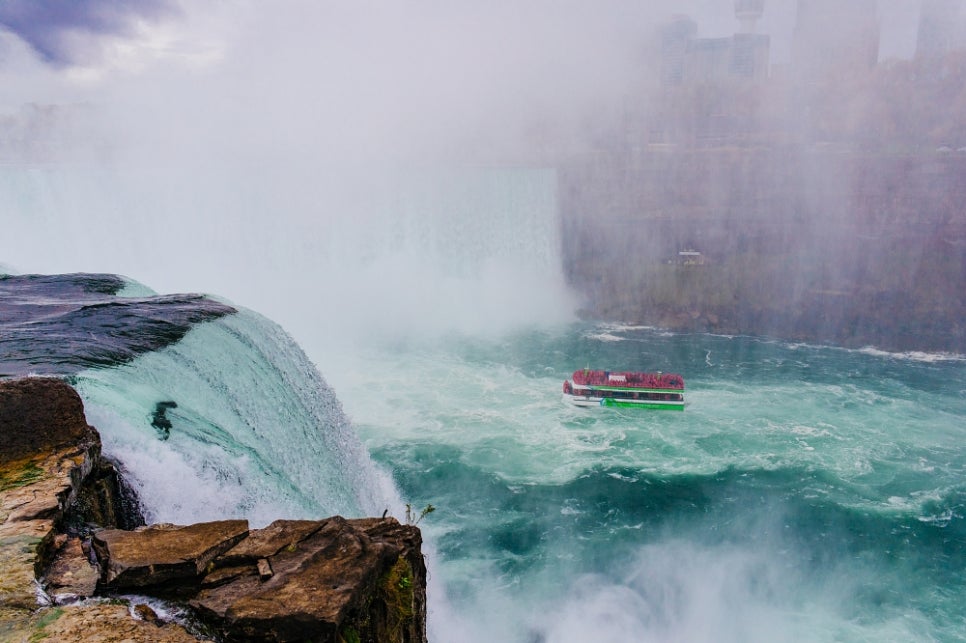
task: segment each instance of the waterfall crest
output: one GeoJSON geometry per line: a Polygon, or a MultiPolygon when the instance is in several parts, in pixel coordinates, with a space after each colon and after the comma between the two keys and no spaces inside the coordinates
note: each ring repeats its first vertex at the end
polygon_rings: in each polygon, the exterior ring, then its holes
{"type": "Polygon", "coordinates": [[[101,432],[107,454],[121,462],[127,476],[137,487],[148,521],[183,523],[243,516],[258,526],[279,518],[311,518],[338,514],[349,517],[380,515],[386,508],[397,514],[400,505],[388,476],[376,468],[349,423],[333,390],[297,345],[279,326],[256,313],[242,309],[239,313],[194,327],[180,342],[113,368],[85,370],[74,376],[74,384],[84,400],[89,420],[101,432]]]}

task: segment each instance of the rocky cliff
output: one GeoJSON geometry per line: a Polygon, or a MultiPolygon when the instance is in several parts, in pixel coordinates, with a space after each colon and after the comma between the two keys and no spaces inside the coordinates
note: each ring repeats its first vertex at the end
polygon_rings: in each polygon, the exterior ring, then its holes
{"type": "Polygon", "coordinates": [[[0,641],[228,641],[425,642],[426,580],[419,529],[388,518],[349,520],[339,517],[310,521],[278,521],[262,529],[251,529],[245,520],[230,520],[192,525],[140,525],[114,468],[101,457],[98,432],[87,424],[79,395],[58,379],[28,378],[0,381],[0,641]]]}

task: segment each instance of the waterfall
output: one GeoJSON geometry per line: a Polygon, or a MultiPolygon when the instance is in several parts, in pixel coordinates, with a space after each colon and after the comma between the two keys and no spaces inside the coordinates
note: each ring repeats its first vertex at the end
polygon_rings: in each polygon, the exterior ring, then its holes
{"type": "Polygon", "coordinates": [[[261,312],[276,320],[308,350],[319,335],[362,337],[448,332],[485,333],[534,324],[569,320],[576,305],[562,275],[556,171],[544,168],[510,167],[407,168],[378,166],[335,168],[323,165],[293,171],[287,167],[237,162],[216,167],[83,164],[0,168],[0,208],[6,215],[10,243],[2,248],[4,261],[20,272],[104,272],[130,275],[161,292],[210,292],[261,312]]]}
{"type": "Polygon", "coordinates": [[[237,314],[193,327],[180,342],[114,367],[84,370],[71,379],[84,400],[89,422],[101,432],[106,454],[121,462],[125,475],[137,489],[148,521],[185,523],[243,516],[259,526],[278,518],[310,518],[338,514],[351,517],[379,515],[386,509],[399,516],[401,507],[389,477],[375,466],[348,421],[335,394],[303,352],[280,327],[260,315],[243,309],[237,314]]]}

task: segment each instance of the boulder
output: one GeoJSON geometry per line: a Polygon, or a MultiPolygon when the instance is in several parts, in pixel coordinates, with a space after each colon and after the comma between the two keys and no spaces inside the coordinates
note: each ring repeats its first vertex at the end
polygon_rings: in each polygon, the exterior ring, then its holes
{"type": "Polygon", "coordinates": [[[84,414],[82,401],[76,391],[63,381],[51,378],[25,378],[9,381],[0,380],[0,462],[7,462],[47,453],[60,448],[77,444],[88,439],[90,430],[84,414]]]}
{"type": "Polygon", "coordinates": [[[146,591],[182,593],[197,582],[215,557],[231,548],[248,535],[248,523],[244,520],[226,520],[183,526],[160,524],[131,531],[117,530],[104,530],[95,534],[92,543],[102,566],[102,583],[105,589],[111,591],[135,590],[146,591]]]}
{"type": "Polygon", "coordinates": [[[101,589],[110,592],[136,592],[143,595],[181,598],[197,611],[199,618],[228,641],[303,641],[376,640],[384,643],[425,642],[425,574],[419,529],[391,518],[348,520],[338,516],[318,521],[280,520],[263,529],[249,531],[246,521],[221,521],[188,526],[156,525],[131,531],[103,530],[94,535],[93,545],[101,564],[101,589]]]}
{"type": "Polygon", "coordinates": [[[91,563],[90,558],[85,551],[80,538],[62,538],[63,542],[55,554],[52,562],[45,574],[44,583],[47,593],[55,603],[60,604],[92,597],[95,593],[99,576],[99,571],[96,566],[91,563]]]}
{"type": "Polygon", "coordinates": [[[230,641],[335,641],[355,635],[361,640],[396,641],[424,641],[425,569],[420,551],[421,538],[415,526],[401,525],[393,518],[348,520],[338,516],[320,521],[279,521],[262,530],[253,531],[250,537],[213,562],[215,568],[204,580],[198,596],[190,603],[206,621],[214,625],[230,641]]]}

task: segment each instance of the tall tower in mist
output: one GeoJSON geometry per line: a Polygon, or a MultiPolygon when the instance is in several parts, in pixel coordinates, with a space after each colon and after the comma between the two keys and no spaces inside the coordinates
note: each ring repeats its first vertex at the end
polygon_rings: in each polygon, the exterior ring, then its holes
{"type": "Polygon", "coordinates": [[[764,12],[765,0],[735,0],[735,15],[739,22],[739,32],[734,35],[732,46],[732,54],[730,69],[732,75],[739,78],[756,79],[764,79],[768,73],[770,37],[756,33],[756,26],[764,12]]]}
{"type": "Polygon", "coordinates": [[[735,0],[735,14],[740,24],[740,33],[747,34],[755,33],[757,21],[761,19],[764,9],[765,0],[735,0]]]}
{"type": "Polygon", "coordinates": [[[798,0],[796,25],[793,42],[792,65],[798,76],[804,80],[811,81],[866,73],[876,65],[878,58],[880,31],[876,0],[798,0]]]}
{"type": "Polygon", "coordinates": [[[966,46],[966,13],[964,0],[922,0],[918,30],[916,56],[937,57],[956,49],[966,46]]]}

